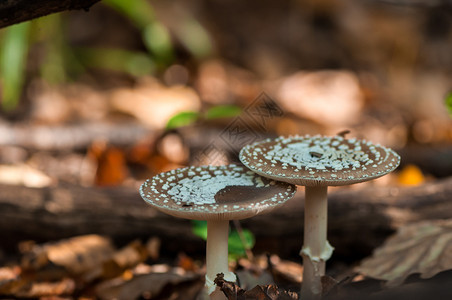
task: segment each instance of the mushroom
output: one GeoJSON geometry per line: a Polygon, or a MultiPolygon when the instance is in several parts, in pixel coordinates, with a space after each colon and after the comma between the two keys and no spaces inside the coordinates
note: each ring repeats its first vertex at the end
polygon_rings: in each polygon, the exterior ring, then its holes
{"type": "Polygon", "coordinates": [[[260,175],[276,180],[290,183],[305,186],[305,207],[304,244],[300,253],[303,258],[303,280],[301,294],[303,299],[319,299],[322,293],[321,278],[325,273],[325,263],[331,256],[334,248],[327,242],[327,187],[346,185],[367,181],[380,177],[392,171],[399,165],[400,157],[393,150],[361,140],[347,139],[340,135],[335,137],[317,136],[310,136],[280,137],[273,140],[269,139],[246,146],[240,151],[240,159],[245,166],[260,175]]]}
{"type": "Polygon", "coordinates": [[[228,270],[228,242],[229,220],[235,220],[247,218],[272,210],[292,198],[296,191],[296,187],[291,184],[279,182],[262,177],[242,166],[232,165],[226,166],[206,166],[181,168],[157,175],[143,183],[140,189],[141,196],[147,203],[170,215],[182,218],[207,221],[206,270],[206,287],[211,299],[227,299],[215,285],[214,280],[219,273],[224,273],[224,280],[236,282],[236,275],[228,270]]]}

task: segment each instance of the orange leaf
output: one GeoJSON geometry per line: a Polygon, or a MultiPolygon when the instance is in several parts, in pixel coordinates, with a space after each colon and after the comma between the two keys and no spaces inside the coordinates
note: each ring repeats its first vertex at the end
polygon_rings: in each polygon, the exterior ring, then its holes
{"type": "Polygon", "coordinates": [[[100,186],[113,186],[121,184],[126,178],[127,172],[126,162],[124,153],[120,149],[116,148],[106,148],[100,155],[98,159],[98,166],[96,174],[96,184],[100,186]]]}
{"type": "Polygon", "coordinates": [[[406,165],[399,174],[398,181],[401,185],[405,185],[414,186],[422,184],[425,180],[425,178],[422,172],[417,166],[413,165],[406,165]]]}

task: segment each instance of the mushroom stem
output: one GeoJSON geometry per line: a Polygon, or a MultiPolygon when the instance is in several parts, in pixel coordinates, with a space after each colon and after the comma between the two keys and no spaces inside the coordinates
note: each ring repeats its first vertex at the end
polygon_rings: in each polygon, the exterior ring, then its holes
{"type": "Polygon", "coordinates": [[[308,300],[320,299],[322,294],[322,289],[321,278],[325,273],[325,261],[331,256],[333,248],[329,244],[327,240],[327,186],[318,186],[314,187],[306,187],[305,192],[305,209],[304,244],[300,254],[303,258],[303,280],[301,294],[301,299],[308,300]]]}
{"type": "Polygon", "coordinates": [[[206,287],[211,300],[216,300],[227,299],[223,293],[219,288],[215,286],[214,281],[218,273],[224,273],[224,280],[235,282],[236,278],[235,273],[229,272],[228,265],[228,245],[229,221],[225,220],[214,221],[207,221],[207,236],[206,259],[206,287]]]}

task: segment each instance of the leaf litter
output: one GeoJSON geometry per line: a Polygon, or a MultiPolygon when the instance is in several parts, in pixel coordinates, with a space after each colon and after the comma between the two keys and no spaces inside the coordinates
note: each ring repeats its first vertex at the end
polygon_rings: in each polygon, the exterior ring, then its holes
{"type": "Polygon", "coordinates": [[[441,220],[437,221],[426,221],[401,227],[398,232],[387,240],[382,247],[376,249],[372,257],[365,259],[357,269],[358,272],[370,277],[387,281],[387,286],[396,286],[402,284],[410,275],[419,273],[422,279],[430,278],[443,271],[452,269],[452,220],[441,220]]]}
{"type": "Polygon", "coordinates": [[[213,282],[221,289],[228,299],[244,300],[249,299],[276,300],[294,300],[298,299],[298,294],[294,292],[290,292],[282,290],[275,285],[271,284],[267,285],[258,285],[253,288],[249,290],[245,290],[240,287],[235,283],[224,280],[224,276],[221,272],[221,274],[217,274],[217,278],[213,282]]]}
{"type": "MultiPolygon", "coordinates": [[[[21,264],[11,264],[0,267],[0,297],[18,297],[26,299],[71,299],[76,295],[82,299],[202,299],[204,281],[202,263],[181,252],[176,260],[169,262],[160,257],[160,240],[154,236],[145,243],[135,240],[117,249],[109,239],[98,235],[85,235],[50,243],[38,244],[27,242],[20,245],[22,255],[21,264]]],[[[321,280],[325,291],[325,299],[361,299],[365,296],[369,299],[399,299],[397,295],[424,295],[435,292],[449,295],[447,284],[452,278],[452,220],[420,222],[403,227],[381,247],[377,249],[372,257],[364,260],[356,270],[362,275],[355,273],[339,282],[327,276],[321,280]]],[[[222,277],[218,276],[216,282],[228,299],[256,299],[277,300],[297,299],[301,278],[302,266],[294,262],[284,260],[274,255],[257,255],[251,260],[242,257],[234,267],[240,279],[240,284],[225,281],[222,277]]]]}

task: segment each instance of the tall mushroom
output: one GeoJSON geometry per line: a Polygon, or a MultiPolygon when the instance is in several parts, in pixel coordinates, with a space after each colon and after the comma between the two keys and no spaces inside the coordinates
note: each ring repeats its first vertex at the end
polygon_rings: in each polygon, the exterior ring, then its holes
{"type": "Polygon", "coordinates": [[[168,172],[159,174],[143,183],[140,189],[140,193],[143,199],[149,204],[164,212],[173,216],[182,218],[207,221],[206,271],[206,286],[211,299],[227,299],[214,285],[214,280],[218,273],[223,273],[226,280],[236,282],[236,275],[228,271],[228,240],[229,220],[234,220],[248,218],[274,209],[293,197],[297,188],[291,184],[279,182],[262,177],[242,166],[228,165],[226,166],[212,166],[190,167],[172,170],[168,172]]]}
{"type": "Polygon", "coordinates": [[[303,258],[304,269],[303,276],[302,299],[319,299],[322,293],[321,278],[325,273],[325,263],[331,256],[334,248],[327,242],[327,187],[346,185],[367,181],[380,177],[394,170],[399,164],[400,158],[393,150],[365,141],[353,139],[347,139],[339,135],[334,137],[316,136],[310,136],[280,137],[273,140],[269,139],[246,146],[240,151],[240,159],[244,165],[258,174],[272,179],[305,186],[305,207],[304,244],[300,253],[303,258]]]}

